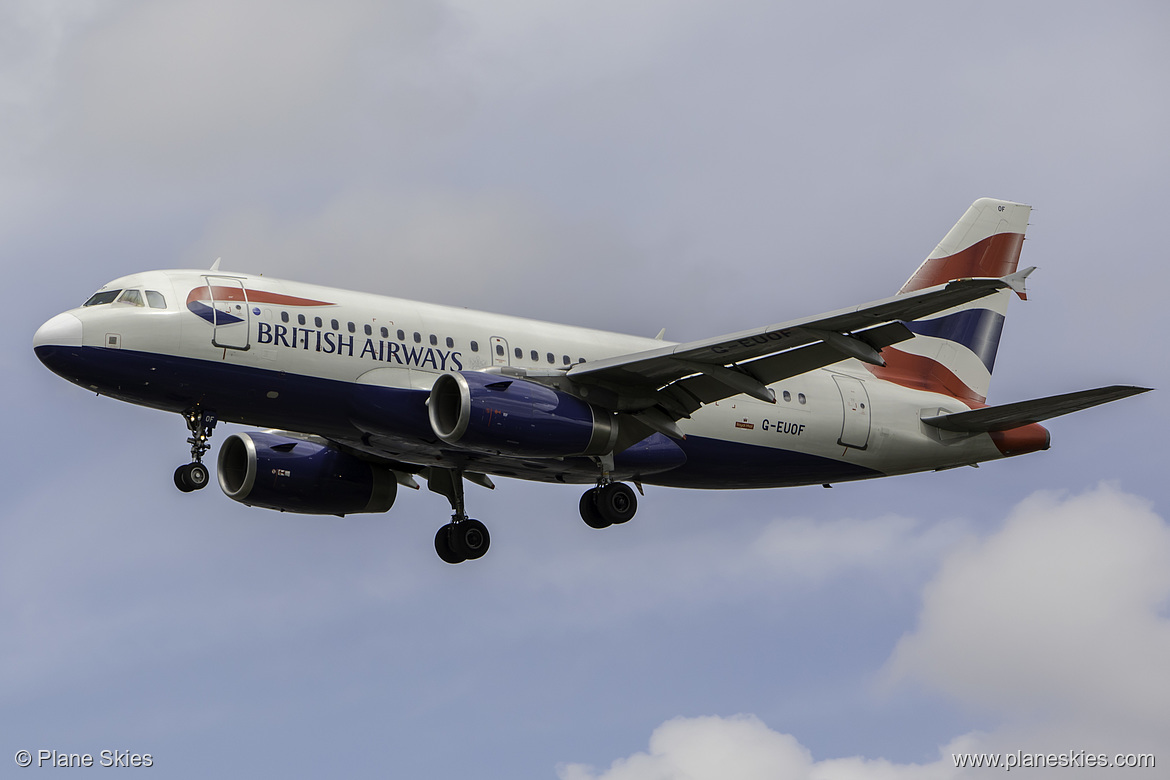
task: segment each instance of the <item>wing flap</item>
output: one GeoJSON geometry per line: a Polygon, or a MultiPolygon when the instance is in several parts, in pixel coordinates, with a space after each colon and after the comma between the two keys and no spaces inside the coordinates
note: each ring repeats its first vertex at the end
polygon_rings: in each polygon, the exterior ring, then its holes
{"type": "Polygon", "coordinates": [[[1009,430],[1149,391],[1153,388],[1116,385],[956,413],[940,415],[921,419],[924,423],[943,430],[970,433],[1004,431],[1009,430]]]}

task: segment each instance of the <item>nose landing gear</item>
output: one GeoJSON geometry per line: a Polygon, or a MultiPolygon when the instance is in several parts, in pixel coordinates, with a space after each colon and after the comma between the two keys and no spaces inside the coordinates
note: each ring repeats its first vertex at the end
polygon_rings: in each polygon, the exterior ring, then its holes
{"type": "Polygon", "coordinates": [[[183,412],[183,416],[192,435],[187,440],[191,447],[192,462],[178,467],[174,474],[175,485],[180,491],[189,492],[204,488],[210,480],[209,470],[202,462],[202,457],[210,448],[208,441],[217,422],[216,412],[194,407],[183,412]]]}

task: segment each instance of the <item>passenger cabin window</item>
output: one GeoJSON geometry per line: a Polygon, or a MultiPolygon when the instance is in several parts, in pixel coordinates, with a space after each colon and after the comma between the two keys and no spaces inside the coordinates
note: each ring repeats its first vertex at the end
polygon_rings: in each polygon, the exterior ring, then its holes
{"type": "Polygon", "coordinates": [[[537,350],[531,350],[530,355],[531,361],[535,362],[539,360],[539,356],[537,350]]]}
{"type": "Polygon", "coordinates": [[[102,291],[95,293],[87,302],[83,304],[84,307],[108,304],[114,301],[123,290],[102,291]]]}
{"type": "Polygon", "coordinates": [[[514,349],[515,357],[518,359],[522,359],[523,355],[522,349],[518,347],[514,349]]]}
{"type": "Polygon", "coordinates": [[[549,364],[554,364],[555,362],[555,358],[554,354],[550,352],[546,354],[546,359],[549,364]]]}
{"type": "Polygon", "coordinates": [[[505,351],[503,346],[497,343],[496,347],[496,351],[497,355],[501,356],[505,356],[505,351]]]}
{"type": "Polygon", "coordinates": [[[132,289],[125,291],[118,299],[118,303],[125,303],[137,306],[143,306],[142,295],[138,290],[132,289]]]}
{"type": "Polygon", "coordinates": [[[470,343],[470,347],[473,352],[478,352],[479,346],[477,341],[473,340],[470,343]]]}
{"type": "Polygon", "coordinates": [[[571,361],[570,357],[567,355],[563,355],[562,357],[562,361],[564,365],[570,365],[571,361]]]}
{"type": "Polygon", "coordinates": [[[433,334],[431,334],[429,338],[430,343],[432,346],[436,346],[438,342],[437,336],[433,334]]]}
{"type": "Polygon", "coordinates": [[[298,322],[298,324],[302,326],[306,324],[306,320],[305,315],[301,314],[298,314],[297,318],[298,322]]]}
{"type": "Polygon", "coordinates": [[[400,328],[397,332],[397,339],[400,341],[405,341],[405,332],[401,329],[400,328]]]}
{"type": "Polygon", "coordinates": [[[150,308],[163,309],[167,309],[165,298],[159,291],[147,290],[145,293],[148,304],[150,308]]]}
{"type": "Polygon", "coordinates": [[[284,311],[283,310],[280,314],[282,322],[286,322],[285,323],[289,322],[289,316],[288,312],[284,311]]]}
{"type": "Polygon", "coordinates": [[[380,332],[383,339],[389,339],[389,332],[386,327],[382,327],[380,332]]]}
{"type": "Polygon", "coordinates": [[[335,319],[331,319],[331,325],[332,329],[336,331],[340,329],[339,322],[335,319]]]}
{"type": "Polygon", "coordinates": [[[367,324],[365,325],[364,326],[364,331],[365,335],[370,336],[372,335],[372,329],[371,325],[367,324]]]}
{"type": "Polygon", "coordinates": [[[355,324],[352,322],[348,322],[347,324],[347,328],[350,333],[354,333],[356,330],[355,324]]]}
{"type": "Polygon", "coordinates": [[[450,349],[454,347],[454,342],[453,338],[449,337],[447,337],[445,342],[448,349],[449,348],[450,349]]]}
{"type": "Polygon", "coordinates": [[[413,339],[415,343],[421,343],[421,334],[418,332],[414,332],[413,335],[413,339]]]}

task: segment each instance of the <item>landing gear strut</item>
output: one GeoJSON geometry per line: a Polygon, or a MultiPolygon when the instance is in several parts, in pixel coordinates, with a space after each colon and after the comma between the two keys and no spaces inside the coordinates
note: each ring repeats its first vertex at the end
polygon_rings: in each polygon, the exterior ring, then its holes
{"type": "Polygon", "coordinates": [[[186,440],[191,446],[192,462],[178,467],[174,474],[175,485],[180,491],[187,492],[204,488],[210,480],[209,470],[202,462],[203,455],[211,448],[208,441],[217,422],[217,416],[214,412],[205,410],[199,407],[193,407],[183,412],[183,416],[192,435],[186,440]]]}
{"type": "Polygon", "coordinates": [[[435,537],[435,549],[440,558],[446,563],[455,564],[480,558],[486,553],[490,545],[490,535],[485,525],[478,520],[467,517],[464,504],[463,474],[461,469],[437,469],[432,469],[428,478],[428,488],[447,497],[452,507],[452,521],[439,529],[435,537]]]}

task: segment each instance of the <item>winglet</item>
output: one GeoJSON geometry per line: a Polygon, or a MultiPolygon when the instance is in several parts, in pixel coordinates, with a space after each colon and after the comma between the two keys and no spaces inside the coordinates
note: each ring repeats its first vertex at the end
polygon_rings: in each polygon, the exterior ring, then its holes
{"type": "Polygon", "coordinates": [[[1033,272],[1038,269],[1035,265],[1003,277],[1002,281],[1006,283],[1019,297],[1022,300],[1027,300],[1027,295],[1025,287],[1026,278],[1033,272]]]}
{"type": "Polygon", "coordinates": [[[221,257],[217,257],[217,258],[212,265],[209,270],[214,271],[218,271],[220,267],[221,257]]]}

